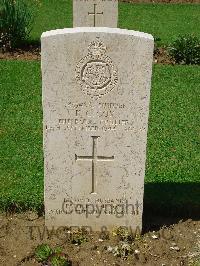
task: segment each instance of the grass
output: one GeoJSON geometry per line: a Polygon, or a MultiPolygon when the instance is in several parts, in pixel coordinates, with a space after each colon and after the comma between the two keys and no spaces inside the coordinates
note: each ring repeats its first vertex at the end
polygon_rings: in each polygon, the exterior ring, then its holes
{"type": "Polygon", "coordinates": [[[154,71],[151,98],[151,102],[149,122],[148,141],[148,152],[146,168],[145,205],[148,206],[147,210],[158,210],[162,213],[169,214],[191,215],[194,212],[196,216],[200,214],[200,157],[199,153],[200,143],[199,133],[200,131],[199,119],[200,113],[199,108],[200,100],[199,96],[200,84],[198,81],[200,78],[199,66],[168,66],[156,65],[154,71]]]}
{"type": "MultiPolygon", "coordinates": [[[[61,28],[72,27],[72,19],[73,15],[72,6],[72,1],[66,0],[42,0],[38,2],[40,3],[36,5],[35,6],[34,10],[35,12],[35,21],[33,27],[33,29],[31,35],[31,39],[38,41],[39,41],[42,33],[49,30],[57,29],[61,28]]],[[[36,2],[33,0],[31,0],[32,2],[36,2]]],[[[30,0],[27,0],[28,3],[30,0]]]]}
{"type": "Polygon", "coordinates": [[[199,17],[200,9],[200,5],[196,4],[138,4],[125,4],[120,4],[119,19],[119,24],[120,28],[124,28],[137,30],[149,33],[151,33],[153,36],[161,39],[161,44],[168,44],[178,37],[181,34],[193,33],[194,34],[200,36],[200,33],[196,26],[200,24],[200,15],[199,17]]]}
{"type": "Polygon", "coordinates": [[[147,177],[149,182],[176,182],[180,183],[187,182],[196,182],[200,181],[199,172],[200,168],[199,163],[200,163],[199,150],[199,134],[200,126],[198,122],[200,113],[199,108],[200,99],[199,98],[200,85],[198,81],[200,77],[199,66],[163,66],[157,65],[155,69],[153,77],[153,87],[151,97],[151,109],[149,121],[150,124],[148,138],[149,142],[148,144],[149,150],[147,168],[147,177]]]}
{"type": "MultiPolygon", "coordinates": [[[[196,4],[137,4],[119,3],[119,27],[151,33],[153,36],[161,39],[161,44],[168,44],[178,37],[180,34],[193,33],[200,36],[200,32],[197,25],[200,25],[200,5],[196,4]]],[[[72,27],[72,2],[68,0],[41,0],[39,5],[37,6],[36,13],[35,22],[31,36],[31,39],[38,41],[42,33],[42,32],[58,28],[72,27]]]]}
{"type": "MultiPolygon", "coordinates": [[[[161,208],[172,205],[181,206],[184,208],[188,203],[199,207],[200,200],[199,187],[200,189],[199,177],[200,167],[198,154],[199,148],[199,141],[198,137],[199,125],[198,121],[199,115],[199,93],[200,85],[198,81],[200,78],[199,67],[195,66],[178,66],[156,65],[154,69],[151,99],[150,119],[148,139],[148,155],[146,171],[145,204],[161,208]]],[[[1,60],[0,65],[1,81],[0,86],[1,94],[1,135],[0,139],[1,143],[0,198],[0,209],[5,210],[10,207],[15,206],[19,209],[23,210],[28,209],[41,209],[43,205],[43,164],[42,141],[42,120],[40,64],[37,62],[11,61],[1,60]]]]}
{"type": "Polygon", "coordinates": [[[42,143],[42,118],[41,95],[40,72],[40,63],[32,62],[0,61],[0,65],[1,81],[0,85],[1,95],[1,132],[0,142],[1,149],[0,178],[1,182],[0,191],[0,207],[3,209],[9,206],[16,205],[20,208],[34,208],[38,209],[41,207],[43,195],[43,166],[42,143]]]}

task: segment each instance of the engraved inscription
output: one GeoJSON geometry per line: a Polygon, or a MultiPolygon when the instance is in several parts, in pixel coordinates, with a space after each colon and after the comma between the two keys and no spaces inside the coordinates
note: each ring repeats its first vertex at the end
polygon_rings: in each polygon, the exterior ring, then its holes
{"type": "Polygon", "coordinates": [[[92,132],[96,131],[100,132],[115,131],[135,131],[134,121],[133,118],[128,117],[123,113],[126,109],[126,104],[122,103],[117,103],[99,102],[95,110],[91,102],[81,102],[77,103],[73,102],[69,102],[65,104],[66,110],[66,116],[62,117],[60,116],[55,126],[51,125],[46,126],[46,130],[54,131],[55,130],[63,130],[88,131],[92,132]]]}
{"type": "Polygon", "coordinates": [[[75,159],[76,161],[81,160],[87,160],[92,161],[92,187],[91,194],[94,193],[95,193],[96,189],[95,168],[96,170],[97,162],[100,161],[110,161],[114,160],[114,156],[109,157],[103,156],[98,156],[97,149],[97,143],[99,136],[92,136],[93,142],[92,156],[79,156],[75,154],[75,159]]]}
{"type": "Polygon", "coordinates": [[[97,11],[96,13],[96,8],[97,4],[94,4],[94,10],[92,14],[92,12],[88,12],[88,15],[93,15],[93,26],[96,27],[96,15],[103,15],[103,12],[98,13],[97,11]]]}
{"type": "Polygon", "coordinates": [[[111,59],[111,58],[106,55],[106,47],[104,43],[97,38],[96,40],[91,43],[88,48],[88,54],[77,64],[75,72],[76,76],[76,80],[81,87],[83,92],[90,96],[91,98],[96,99],[100,98],[111,91],[117,86],[118,82],[118,72],[111,59]]]}

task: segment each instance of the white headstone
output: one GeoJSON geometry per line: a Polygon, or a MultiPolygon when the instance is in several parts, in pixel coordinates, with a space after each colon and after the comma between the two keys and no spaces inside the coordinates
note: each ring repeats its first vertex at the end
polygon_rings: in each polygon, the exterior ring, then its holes
{"type": "Polygon", "coordinates": [[[42,34],[42,62],[44,129],[45,185],[45,193],[46,223],[47,227],[72,226],[91,226],[93,230],[101,230],[103,225],[109,230],[117,226],[125,226],[133,228],[142,227],[143,197],[148,119],[153,50],[153,39],[151,35],[139,32],[118,29],[98,28],[77,28],[73,29],[54,30],[42,34]]]}
{"type": "Polygon", "coordinates": [[[118,16],[118,0],[73,0],[73,27],[108,27],[117,28],[118,16]]]}

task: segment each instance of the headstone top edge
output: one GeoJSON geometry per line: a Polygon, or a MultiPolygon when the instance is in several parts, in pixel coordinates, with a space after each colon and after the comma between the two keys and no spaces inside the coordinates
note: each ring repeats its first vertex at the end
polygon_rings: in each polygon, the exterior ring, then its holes
{"type": "Polygon", "coordinates": [[[123,29],[116,28],[100,27],[79,27],[75,28],[70,28],[58,29],[45,32],[42,33],[41,39],[42,39],[55,36],[58,35],[68,34],[81,33],[109,33],[134,36],[137,37],[148,39],[154,41],[154,37],[150,34],[138,31],[123,29]]]}

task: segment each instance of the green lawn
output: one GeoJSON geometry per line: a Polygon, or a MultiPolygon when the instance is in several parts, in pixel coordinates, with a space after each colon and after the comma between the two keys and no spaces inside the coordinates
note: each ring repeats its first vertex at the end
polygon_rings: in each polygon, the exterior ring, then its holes
{"type": "MultiPolygon", "coordinates": [[[[155,37],[159,37],[161,40],[161,44],[168,44],[180,34],[193,33],[200,36],[200,33],[198,25],[200,25],[200,4],[137,4],[119,3],[119,27],[124,28],[142,31],[150,33],[155,37]]],[[[42,32],[53,29],[59,28],[72,27],[72,4],[71,0],[41,0],[36,13],[35,22],[31,36],[32,39],[39,40],[42,32]]]]}
{"type": "MultiPolygon", "coordinates": [[[[195,206],[200,207],[200,180],[199,176],[200,168],[198,153],[199,149],[199,141],[198,137],[199,127],[199,106],[200,74],[199,67],[195,66],[178,66],[156,65],[154,68],[151,98],[150,120],[148,139],[148,154],[146,176],[145,199],[145,204],[160,208],[165,212],[165,208],[172,206],[179,206],[185,208],[186,205],[191,207],[195,206]]],[[[15,206],[19,209],[23,210],[28,208],[39,209],[43,207],[43,164],[42,141],[42,117],[41,94],[41,81],[40,66],[39,62],[7,61],[1,60],[0,65],[1,81],[0,85],[1,109],[1,117],[0,144],[1,148],[0,177],[0,209],[5,210],[11,206],[15,206]]]]}
{"type": "Polygon", "coordinates": [[[1,97],[1,128],[0,145],[1,149],[0,176],[1,183],[0,190],[0,208],[8,207],[12,203],[24,208],[32,207],[41,208],[43,193],[43,166],[42,143],[42,115],[41,96],[40,67],[39,63],[33,62],[0,61],[0,66],[1,80],[0,85],[1,97]]]}

